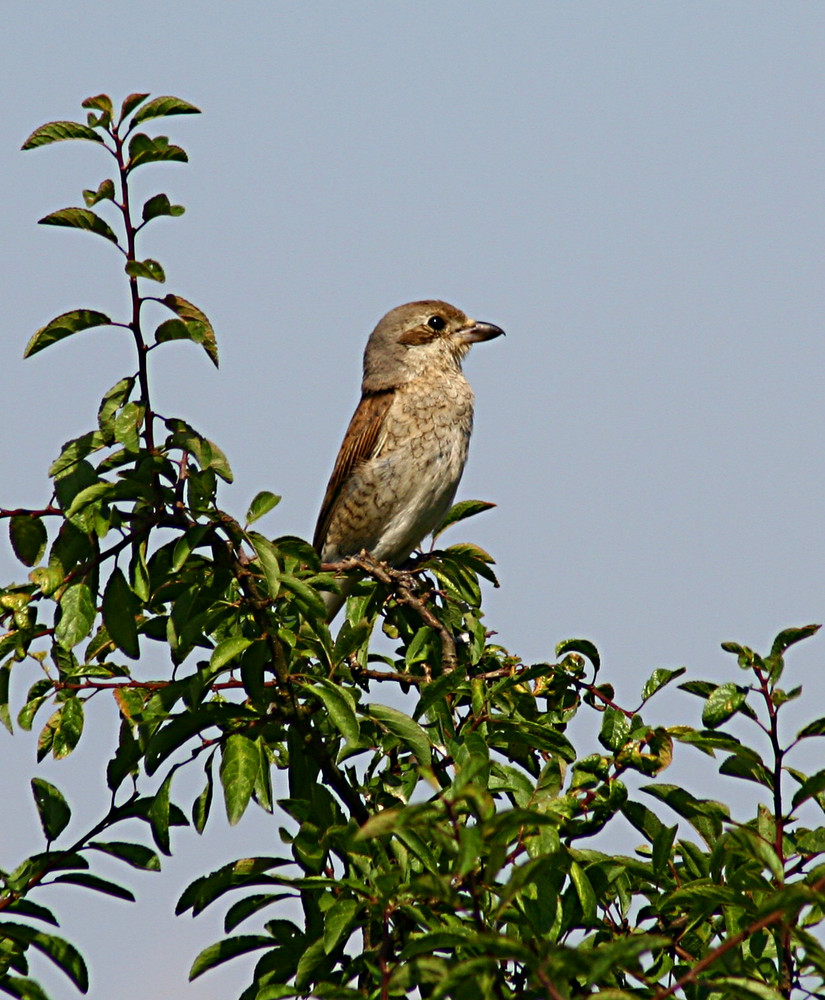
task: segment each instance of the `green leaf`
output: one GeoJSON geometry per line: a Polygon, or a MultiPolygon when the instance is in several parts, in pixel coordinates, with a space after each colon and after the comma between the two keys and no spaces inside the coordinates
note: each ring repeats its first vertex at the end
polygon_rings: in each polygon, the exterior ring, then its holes
{"type": "Polygon", "coordinates": [[[679,815],[685,818],[697,831],[709,846],[713,847],[723,831],[723,822],[731,818],[727,805],[711,800],[697,799],[686,790],[678,786],[662,783],[642,787],[643,791],[665,803],[679,815]]]}
{"type": "Polygon", "coordinates": [[[242,734],[235,733],[229,736],[223,749],[220,771],[220,777],[223,790],[227,817],[230,825],[236,825],[246,810],[256,783],[260,762],[260,750],[255,742],[242,734]]]}
{"type": "Polygon", "coordinates": [[[570,653],[577,653],[587,658],[593,665],[595,671],[598,672],[600,665],[600,656],[596,647],[591,641],[583,639],[568,639],[557,644],[555,651],[556,656],[560,658],[570,653]]]}
{"type": "Polygon", "coordinates": [[[628,739],[631,729],[631,720],[619,709],[609,707],[605,710],[599,737],[599,742],[608,749],[615,752],[619,750],[628,739]]]}
{"type": "Polygon", "coordinates": [[[178,572],[184,565],[193,551],[200,545],[206,535],[212,530],[212,526],[208,524],[196,524],[182,535],[174,546],[171,567],[173,572],[178,572]]]}
{"type": "Polygon", "coordinates": [[[195,305],[182,297],[170,293],[163,297],[160,301],[176,314],[180,320],[187,324],[191,323],[196,324],[185,338],[201,344],[214,365],[218,368],[218,350],[214,330],[207,316],[195,305]]]}
{"type": "Polygon", "coordinates": [[[246,524],[249,525],[263,516],[275,507],[280,502],[281,497],[269,491],[261,491],[253,498],[246,515],[246,524]]]}
{"type": "Polygon", "coordinates": [[[39,220],[39,224],[76,228],[97,234],[118,245],[117,235],[105,221],[95,213],[85,208],[69,207],[49,214],[39,220]]]}
{"type": "Polygon", "coordinates": [[[243,935],[224,939],[204,949],[197,957],[189,973],[189,981],[193,980],[205,972],[219,965],[240,955],[263,948],[273,948],[276,943],[272,937],[260,935],[243,935]]]}
{"type": "Polygon", "coordinates": [[[414,720],[404,713],[392,707],[379,704],[366,704],[362,710],[361,714],[376,721],[405,744],[421,765],[426,767],[430,765],[430,741],[425,731],[414,720]]]}
{"type": "Polygon", "coordinates": [[[592,885],[586,875],[577,862],[573,861],[570,866],[570,877],[575,889],[582,911],[582,921],[585,926],[595,926],[597,922],[597,898],[592,885]]]}
{"type": "Polygon", "coordinates": [[[737,713],[746,700],[748,690],[732,683],[719,685],[708,697],[702,715],[702,722],[708,729],[714,729],[737,713]]]}
{"type": "Polygon", "coordinates": [[[24,151],[58,141],[63,141],[73,139],[80,139],[92,141],[98,143],[103,143],[103,137],[91,128],[84,124],[68,121],[57,121],[47,123],[34,130],[21,147],[24,151]]]}
{"type": "Polygon", "coordinates": [[[441,523],[432,534],[434,541],[452,525],[460,521],[496,507],[495,503],[477,500],[466,500],[453,505],[441,523]]]}
{"type": "Polygon", "coordinates": [[[209,661],[210,674],[214,675],[223,667],[237,657],[252,645],[253,640],[239,636],[234,636],[221,641],[214,650],[209,661]]]}
{"type": "Polygon", "coordinates": [[[159,193],[146,201],[143,207],[142,216],[144,224],[157,217],[164,216],[180,217],[185,211],[184,206],[171,204],[167,195],[163,193],[159,193]]]}
{"type": "Polygon", "coordinates": [[[361,903],[354,898],[339,897],[325,914],[323,940],[325,953],[329,954],[336,946],[345,934],[352,926],[356,915],[362,907],[361,903]]]}
{"type": "Polygon", "coordinates": [[[138,124],[148,119],[152,118],[183,114],[195,114],[200,113],[200,109],[189,103],[173,96],[160,96],[145,104],[133,117],[132,124],[138,124]]]}
{"type": "Polygon", "coordinates": [[[120,117],[120,122],[130,115],[132,111],[147,99],[151,95],[144,93],[134,93],[127,96],[123,102],[120,117]]]}
{"type": "Polygon", "coordinates": [[[641,695],[643,703],[647,701],[656,693],[676,678],[683,675],[686,671],[685,666],[674,670],[661,668],[654,670],[650,677],[644,684],[641,695]]]}
{"type": "Polygon", "coordinates": [[[90,208],[95,204],[103,200],[115,201],[115,190],[113,181],[109,178],[102,181],[97,190],[84,189],[82,193],[86,206],[90,208]]]}
{"type": "Polygon", "coordinates": [[[119,380],[103,397],[98,412],[98,424],[101,433],[110,444],[114,439],[114,420],[118,411],[127,400],[135,384],[135,378],[131,376],[119,380]]]}
{"type": "Polygon", "coordinates": [[[83,958],[74,946],[58,936],[38,931],[28,926],[4,921],[0,923],[0,938],[5,937],[22,944],[36,948],[49,958],[76,986],[84,994],[88,989],[88,973],[83,958]]]}
{"type": "Polygon", "coordinates": [[[210,813],[213,794],[213,777],[212,766],[214,755],[214,751],[209,755],[204,768],[206,781],[204,787],[192,807],[192,823],[198,833],[202,834],[210,813]]]}
{"type": "Polygon", "coordinates": [[[160,871],[160,861],[157,854],[145,846],[133,843],[116,841],[110,842],[93,841],[88,846],[121,860],[135,868],[150,871],[160,871]]]}
{"type": "Polygon", "coordinates": [[[89,587],[85,583],[79,582],[70,585],[64,592],[60,600],[61,617],[55,629],[55,640],[63,649],[70,650],[90,633],[96,616],[96,607],[89,587]]]}
{"type": "Polygon", "coordinates": [[[55,760],[64,759],[74,750],[82,733],[84,718],[82,701],[74,696],[61,705],[48,720],[38,740],[37,761],[41,761],[50,751],[55,760]]]}
{"type": "Polygon", "coordinates": [[[121,408],[114,421],[113,428],[116,441],[120,442],[128,452],[137,453],[140,447],[139,434],[145,414],[145,406],[137,402],[128,402],[121,408]]]}
{"type": "Polygon", "coordinates": [[[821,626],[818,624],[811,624],[806,626],[794,628],[789,628],[782,631],[777,635],[773,642],[770,654],[771,657],[782,656],[787,649],[792,645],[812,636],[818,632],[821,626]]]}
{"type": "Polygon", "coordinates": [[[10,539],[14,552],[24,565],[31,567],[39,562],[45,550],[47,542],[47,532],[42,520],[33,514],[22,514],[11,517],[9,523],[9,529],[10,539]]]}
{"type": "Polygon", "coordinates": [[[281,572],[277,550],[273,543],[257,532],[248,532],[248,538],[255,550],[267,583],[270,598],[275,599],[280,591],[281,572]]]}
{"type": "Polygon", "coordinates": [[[800,787],[793,796],[791,805],[792,809],[796,809],[799,805],[811,798],[825,791],[825,770],[821,770],[810,776],[804,779],[800,787]]]}
{"type": "Polygon", "coordinates": [[[104,624],[113,642],[130,658],[137,659],[140,653],[138,638],[136,617],[139,611],[139,603],[119,567],[113,570],[105,589],[102,602],[102,614],[104,624]]]}
{"type": "Polygon", "coordinates": [[[165,282],[165,274],[163,269],[159,262],[150,258],[148,258],[142,261],[130,260],[125,265],[125,271],[130,277],[139,278],[146,278],[161,283],[165,282]]]}
{"type": "Polygon", "coordinates": [[[152,832],[155,842],[161,852],[167,855],[171,855],[169,830],[170,820],[170,796],[171,784],[176,770],[171,769],[153,798],[148,814],[152,832]]]}
{"type": "Polygon", "coordinates": [[[46,839],[50,843],[56,839],[69,823],[71,816],[71,810],[61,793],[55,786],[40,778],[32,778],[31,785],[40,820],[46,839]]]}
{"type": "Polygon", "coordinates": [[[11,668],[10,662],[0,667],[0,721],[10,734],[13,734],[13,729],[9,706],[9,688],[11,668]]]}
{"type": "Polygon", "coordinates": [[[113,113],[113,108],[111,98],[105,94],[100,94],[85,99],[82,103],[82,107],[88,109],[96,109],[100,111],[111,120],[113,113]]]}
{"type": "Polygon", "coordinates": [[[325,678],[321,678],[316,684],[307,687],[322,701],[334,724],[344,737],[348,744],[357,745],[360,738],[360,729],[356,716],[356,702],[349,690],[325,678]]]}
{"type": "Polygon", "coordinates": [[[141,165],[152,162],[169,161],[188,162],[187,153],[180,147],[170,143],[167,136],[159,136],[152,138],[143,133],[135,133],[129,144],[129,160],[126,168],[128,172],[141,165]]]}
{"type": "Polygon", "coordinates": [[[825,718],[819,718],[802,728],[797,734],[797,739],[813,737],[825,736],[825,718]]]}
{"type": "Polygon", "coordinates": [[[128,889],[108,880],[95,875],[83,872],[58,875],[51,882],[77,885],[117,898],[132,902],[136,901],[134,894],[128,889]]]}
{"type": "Polygon", "coordinates": [[[68,312],[57,317],[41,328],[32,336],[24,352],[24,358],[28,358],[55,343],[66,338],[79,331],[99,326],[112,325],[112,320],[105,314],[92,310],[80,309],[68,312]]]}

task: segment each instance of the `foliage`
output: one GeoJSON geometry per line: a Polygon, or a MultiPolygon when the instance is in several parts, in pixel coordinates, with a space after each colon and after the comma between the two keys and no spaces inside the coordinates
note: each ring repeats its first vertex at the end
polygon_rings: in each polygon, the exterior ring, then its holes
{"type": "MultiPolygon", "coordinates": [[[[825,736],[825,718],[816,718],[783,744],[778,719],[802,688],[780,688],[786,650],[818,629],[813,625],[781,632],[767,657],[730,642],[741,672],[728,684],[689,680],[680,687],[703,700],[702,728],[646,725],[642,715],[652,697],[686,671],[657,669],[643,685],[636,706],[621,707],[608,683],[598,682],[599,652],[585,639],[559,643],[554,662],[528,665],[495,643],[482,621],[480,580],[495,582],[491,557],[477,546],[459,543],[397,571],[364,557],[325,567],[309,544],[295,537],[270,538],[250,527],[279,502],[272,492],[255,496],[242,523],[217,506],[217,483],[233,481],[224,452],[182,419],[154,412],[147,358],[170,340],[190,339],[217,365],[215,334],[204,312],[177,294],[144,294],[166,279],[161,263],[137,255],[138,236],[149,223],[184,211],[159,192],[136,211],[129,200],[132,173],[150,163],[187,160],[183,148],[138,129],[151,119],[198,111],[178,98],[133,94],[117,116],[107,95],[87,99],[88,123],[52,122],[34,131],[24,149],[70,139],[94,142],[112,157],[114,177],[83,193],[85,205],[52,212],[41,223],[90,231],[122,252],[132,314],[120,321],[90,308],[76,308],[45,324],[29,341],[27,356],[97,326],[126,331],[134,340],[137,366],[103,395],[95,429],[65,444],[50,469],[55,491],[45,508],[4,510],[14,551],[30,574],[0,591],[0,718],[11,732],[10,673],[34,676],[16,722],[23,731],[40,726],[37,758],[69,756],[83,736],[84,705],[95,692],[111,691],[120,714],[119,743],[105,771],[112,806],[93,828],[67,842],[71,807],[57,786],[37,777],[31,783],[46,845],[11,872],[0,872],[0,988],[13,997],[44,998],[28,967],[35,951],[54,962],[82,993],[89,984],[84,958],[54,931],[56,916],[32,898],[42,885],[61,883],[132,900],[131,890],[92,871],[101,852],[137,869],[154,870],[171,850],[170,827],[191,824],[203,835],[209,825],[216,781],[231,824],[252,804],[282,817],[283,855],[240,859],[197,879],[179,899],[180,914],[227,902],[224,937],[194,959],[192,978],[242,953],[261,953],[243,1000],[289,997],[570,998],[771,998],[817,995],[825,988],[825,952],[817,936],[825,891],[825,769],[808,776],[791,766],[790,753],[804,741],[825,736]],[[659,779],[677,743],[718,760],[720,773],[755,784],[761,802],[752,818],[733,819],[726,806],[659,779]],[[361,575],[337,634],[331,633],[317,589],[334,589],[337,570],[361,575]],[[633,857],[597,850],[593,835],[628,822],[644,841],[633,857]],[[580,756],[566,733],[577,712],[597,714],[600,746],[580,756]],[[194,764],[203,768],[203,790],[192,804],[174,802],[174,776],[194,764]],[[150,643],[169,654],[167,675],[148,682],[133,676],[150,643]],[[117,839],[117,825],[138,818],[155,846],[117,839]],[[142,312],[146,302],[162,303],[171,315],[148,336],[142,312]],[[375,651],[378,630],[392,641],[393,654],[375,651]],[[397,690],[392,705],[380,700],[381,685],[397,690]],[[753,745],[737,735],[745,724],[757,739],[753,745]]],[[[483,511],[489,504],[469,501],[454,508],[444,526],[483,511]]]]}

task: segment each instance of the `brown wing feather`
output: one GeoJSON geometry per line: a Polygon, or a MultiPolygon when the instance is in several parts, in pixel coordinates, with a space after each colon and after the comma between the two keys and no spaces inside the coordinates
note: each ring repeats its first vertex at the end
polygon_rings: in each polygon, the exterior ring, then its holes
{"type": "Polygon", "coordinates": [[[320,554],[322,549],[342,487],[356,466],[368,460],[373,454],[380,436],[386,414],[392,402],[394,390],[391,389],[362,396],[350,423],[336,461],[324,498],[314,534],[313,545],[320,554]]]}

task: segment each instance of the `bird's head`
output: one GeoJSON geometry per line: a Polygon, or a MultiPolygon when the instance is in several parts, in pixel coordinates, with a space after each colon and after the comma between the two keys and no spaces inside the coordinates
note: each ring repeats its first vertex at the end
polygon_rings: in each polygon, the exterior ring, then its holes
{"type": "Polygon", "coordinates": [[[365,350],[363,390],[373,392],[395,387],[433,370],[446,371],[459,369],[462,360],[473,343],[489,340],[505,333],[499,326],[473,320],[456,307],[440,300],[426,300],[402,305],[388,312],[380,321],[370,336],[365,350]]]}

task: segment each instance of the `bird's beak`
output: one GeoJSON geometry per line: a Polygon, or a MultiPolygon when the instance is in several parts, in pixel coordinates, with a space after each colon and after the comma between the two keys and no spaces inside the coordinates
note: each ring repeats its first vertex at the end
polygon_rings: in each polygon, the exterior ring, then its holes
{"type": "Polygon", "coordinates": [[[490,340],[505,334],[500,327],[490,323],[471,321],[470,325],[457,331],[454,336],[460,343],[468,345],[479,342],[490,340]]]}

